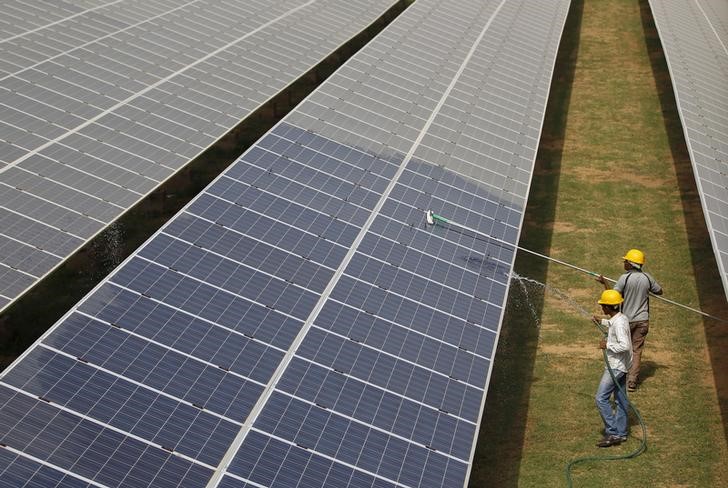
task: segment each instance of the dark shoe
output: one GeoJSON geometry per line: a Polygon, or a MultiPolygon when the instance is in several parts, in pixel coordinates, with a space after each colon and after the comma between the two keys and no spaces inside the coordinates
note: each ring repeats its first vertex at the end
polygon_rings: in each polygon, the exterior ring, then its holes
{"type": "Polygon", "coordinates": [[[623,437],[611,435],[610,436],[606,436],[597,443],[597,447],[605,448],[620,444],[626,440],[626,437],[623,437]]]}

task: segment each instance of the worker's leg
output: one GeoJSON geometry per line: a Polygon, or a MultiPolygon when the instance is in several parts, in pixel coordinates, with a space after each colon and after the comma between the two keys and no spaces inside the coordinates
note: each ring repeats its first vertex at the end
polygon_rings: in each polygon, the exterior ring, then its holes
{"type": "Polygon", "coordinates": [[[641,362],[641,357],[646,336],[649,330],[649,321],[630,322],[630,324],[633,352],[633,356],[632,365],[627,376],[627,385],[629,390],[633,392],[636,387],[639,379],[639,374],[641,362]]]}
{"type": "Polygon", "coordinates": [[[626,438],[628,434],[628,400],[625,393],[626,385],[626,374],[619,371],[615,371],[615,376],[621,388],[616,388],[614,393],[615,401],[615,423],[616,435],[622,438],[626,438]]]}
{"type": "MultiPolygon", "coordinates": [[[[608,370],[605,369],[601,378],[595,397],[596,404],[605,426],[605,437],[618,435],[615,423],[615,416],[610,398],[615,389],[615,385],[608,370]]],[[[615,371],[615,375],[620,372],[615,371]]]]}

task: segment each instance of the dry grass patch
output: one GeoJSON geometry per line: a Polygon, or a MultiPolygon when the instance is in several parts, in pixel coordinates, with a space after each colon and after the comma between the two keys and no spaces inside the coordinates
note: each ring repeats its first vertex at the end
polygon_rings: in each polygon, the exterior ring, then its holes
{"type": "Polygon", "coordinates": [[[636,185],[650,189],[662,189],[673,190],[677,189],[674,175],[671,177],[656,177],[643,172],[623,171],[616,172],[611,169],[603,169],[586,166],[578,166],[570,170],[569,173],[579,179],[591,183],[610,182],[625,185],[636,185]]]}
{"type": "Polygon", "coordinates": [[[561,233],[586,232],[590,230],[581,228],[580,228],[573,224],[568,222],[556,222],[550,224],[554,232],[561,233]]]}
{"type": "Polygon", "coordinates": [[[595,292],[593,288],[570,288],[567,292],[569,296],[578,299],[586,299],[579,301],[589,303],[596,301],[596,297],[595,292]]]}
{"type": "Polygon", "coordinates": [[[561,356],[572,360],[575,358],[580,358],[589,360],[594,358],[594,352],[598,350],[597,341],[589,343],[567,344],[569,345],[559,344],[540,344],[539,349],[541,353],[549,355],[561,356]]]}

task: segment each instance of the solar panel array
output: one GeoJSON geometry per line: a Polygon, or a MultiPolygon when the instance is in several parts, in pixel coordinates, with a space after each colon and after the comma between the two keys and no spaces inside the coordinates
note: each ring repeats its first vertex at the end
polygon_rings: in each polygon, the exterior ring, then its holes
{"type": "Polygon", "coordinates": [[[259,0],[240,2],[225,0],[123,0],[104,2],[4,2],[0,24],[0,178],[0,311],[13,301],[104,228],[222,136],[236,124],[378,18],[395,0],[259,0]]]}
{"type": "Polygon", "coordinates": [[[650,4],[665,54],[671,76],[677,104],[704,212],[725,292],[728,298],[728,3],[722,0],[650,0],[650,4]]]}
{"type": "Polygon", "coordinates": [[[463,486],[467,481],[527,195],[558,45],[569,5],[567,0],[418,0],[248,151],[45,335],[0,377],[1,482],[30,479],[38,485],[167,486],[276,487],[302,486],[353,487],[463,486]],[[428,208],[483,232],[477,235],[444,226],[425,226],[424,211],[428,208]]]}

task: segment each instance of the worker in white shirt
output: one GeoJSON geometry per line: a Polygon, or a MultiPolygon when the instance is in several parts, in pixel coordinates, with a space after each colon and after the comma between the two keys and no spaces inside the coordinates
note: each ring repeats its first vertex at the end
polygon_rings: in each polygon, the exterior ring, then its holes
{"type": "Polygon", "coordinates": [[[599,347],[606,351],[606,358],[607,362],[595,396],[596,404],[604,424],[604,436],[596,445],[604,448],[619,444],[627,440],[628,418],[627,412],[628,404],[625,391],[626,376],[632,363],[632,346],[630,334],[629,322],[625,314],[620,311],[620,305],[624,302],[621,294],[615,290],[604,290],[598,302],[601,306],[603,313],[609,318],[603,319],[593,315],[592,319],[596,324],[607,328],[606,337],[600,341],[599,347]],[[614,407],[609,399],[614,397],[614,407]]]}

